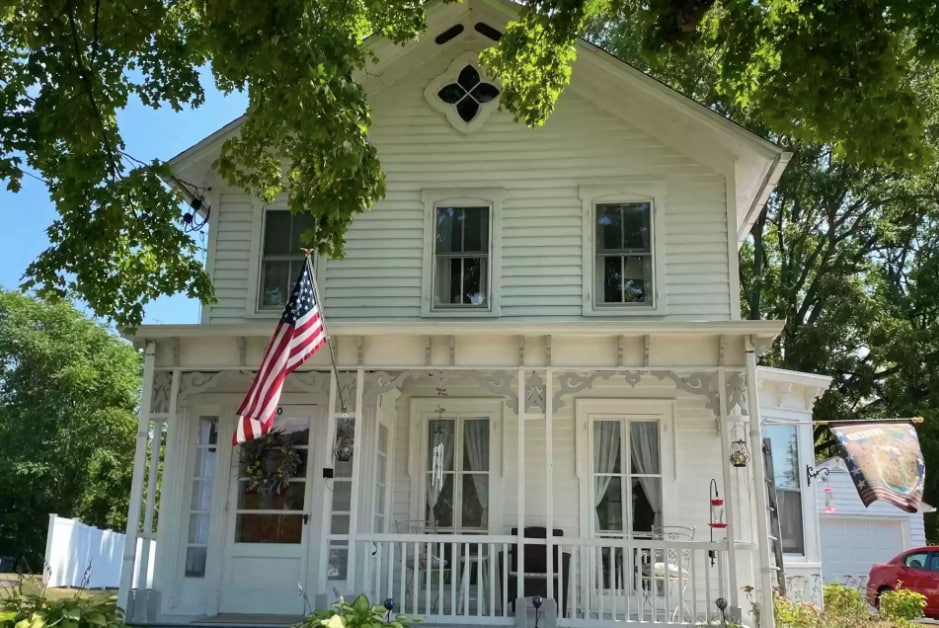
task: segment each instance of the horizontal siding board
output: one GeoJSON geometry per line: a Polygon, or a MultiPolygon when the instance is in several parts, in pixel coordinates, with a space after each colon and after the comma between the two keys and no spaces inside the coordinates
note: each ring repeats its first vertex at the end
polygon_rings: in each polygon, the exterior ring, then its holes
{"type": "MultiPolygon", "coordinates": [[[[369,134],[386,174],[386,197],[366,212],[357,215],[347,233],[344,259],[329,259],[322,282],[331,319],[419,318],[423,282],[424,212],[420,191],[429,188],[501,188],[504,192],[500,229],[501,247],[493,252],[501,266],[500,295],[503,318],[580,319],[583,305],[582,204],[578,190],[581,185],[649,178],[666,182],[664,232],[667,317],[729,319],[731,295],[728,258],[728,238],[735,234],[727,228],[723,176],[657,140],[644,129],[602,110],[572,88],[563,94],[553,115],[543,127],[531,129],[514,122],[509,114],[496,111],[479,130],[466,135],[451,128],[442,115],[430,108],[423,98],[423,88],[449,65],[450,57],[443,55],[418,66],[373,97],[373,125],[369,134]]],[[[252,292],[247,285],[257,261],[248,259],[255,239],[254,203],[232,189],[220,195],[220,207],[213,224],[218,236],[213,269],[220,300],[210,311],[211,320],[243,319],[252,292]]]]}

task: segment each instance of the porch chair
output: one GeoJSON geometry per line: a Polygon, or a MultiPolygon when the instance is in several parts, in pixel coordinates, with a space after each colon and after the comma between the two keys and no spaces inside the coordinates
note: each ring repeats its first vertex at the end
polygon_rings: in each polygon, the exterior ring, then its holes
{"type": "MultiPolygon", "coordinates": [[[[498,556],[498,570],[501,584],[507,592],[507,602],[515,613],[515,600],[519,597],[528,598],[536,595],[554,599],[558,605],[559,616],[567,616],[570,562],[571,556],[570,552],[561,552],[559,545],[555,544],[553,565],[554,569],[553,582],[550,595],[548,591],[547,558],[547,545],[537,545],[525,544],[523,558],[524,592],[520,597],[517,588],[518,566],[516,545],[511,546],[508,552],[508,574],[504,573],[505,563],[501,551],[498,556]],[[560,596],[561,591],[560,584],[563,579],[563,600],[560,596]]],[[[523,534],[525,538],[547,539],[547,528],[540,526],[529,526],[524,528],[523,534]]],[[[553,537],[563,537],[565,532],[561,529],[553,529],[553,537]]],[[[511,528],[511,536],[517,536],[518,528],[511,528]]]]}
{"type": "MultiPolygon", "coordinates": [[[[403,545],[408,553],[404,563],[407,571],[405,586],[407,600],[401,600],[402,611],[406,610],[404,605],[411,607],[412,586],[414,581],[414,569],[418,571],[417,580],[420,587],[424,585],[426,576],[423,571],[430,570],[433,582],[437,582],[433,572],[447,569],[449,565],[447,558],[436,553],[435,543],[420,543],[416,555],[414,553],[413,543],[406,541],[403,545]]],[[[424,520],[404,520],[395,522],[395,532],[399,534],[435,534],[438,530],[433,526],[428,526],[424,520]]],[[[442,592],[438,592],[438,598],[435,605],[439,612],[443,612],[443,599],[442,592]]],[[[416,600],[420,608],[420,599],[416,600]]],[[[425,596],[430,592],[424,591],[425,596]]]]}
{"type": "MultiPolygon", "coordinates": [[[[642,585],[645,607],[651,606],[653,616],[656,608],[655,601],[657,597],[673,604],[670,610],[670,621],[674,622],[680,614],[683,619],[686,613],[692,621],[693,615],[687,604],[686,594],[690,579],[690,563],[693,555],[690,550],[671,547],[653,550],[649,558],[642,566],[642,585]]],[[[662,541],[694,541],[695,527],[679,526],[660,526],[653,529],[653,538],[662,541]]]]}

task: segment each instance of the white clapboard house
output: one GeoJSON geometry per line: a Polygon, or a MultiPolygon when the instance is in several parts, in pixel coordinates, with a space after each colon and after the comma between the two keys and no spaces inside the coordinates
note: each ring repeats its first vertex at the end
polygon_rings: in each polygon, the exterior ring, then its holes
{"type": "Polygon", "coordinates": [[[268,448],[250,459],[276,477],[280,458],[299,460],[283,491],[251,490],[251,476],[232,442],[236,411],[266,348],[302,260],[298,234],[311,224],[279,203],[264,205],[224,183],[212,167],[223,141],[239,131],[235,120],[170,161],[182,190],[199,195],[208,225],[207,269],[219,297],[193,325],[143,325],[130,337],[146,356],[129,533],[157,540],[152,577],[131,588],[132,574],[150,572],[149,559],[125,558],[120,600],[138,622],[287,624],[310,608],[361,593],[437,625],[510,626],[522,621],[540,595],[539,626],[686,624],[714,619],[718,597],[750,623],[755,607],[770,626],[769,600],[775,583],[761,442],[764,429],[780,442],[774,473],[788,513],[781,525],[788,573],[819,574],[816,498],[801,480],[812,457],[811,433],[803,427],[827,378],[756,367],[783,323],[741,319],[737,251],[790,158],[780,148],[710,111],[586,42],[579,43],[572,82],[546,125],[530,130],[499,109],[499,86],[477,64],[478,51],[493,44],[517,9],[503,0],[469,0],[432,6],[426,36],[400,48],[378,38],[367,41],[380,60],[362,76],[375,117],[370,135],[387,174],[387,196],[351,224],[343,260],[316,256],[315,271],[338,367],[336,374],[324,349],[287,379],[276,423],[284,449],[268,448]],[[151,433],[166,439],[162,477],[146,477],[145,460],[161,450],[151,433]],[[153,514],[159,481],[158,528],[153,514]],[[714,489],[724,504],[710,507],[714,489]]]}

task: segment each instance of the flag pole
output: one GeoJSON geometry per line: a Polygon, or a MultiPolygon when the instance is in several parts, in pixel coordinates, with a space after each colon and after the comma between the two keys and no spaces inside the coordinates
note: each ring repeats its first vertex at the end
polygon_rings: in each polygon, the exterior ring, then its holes
{"type": "Polygon", "coordinates": [[[916,417],[879,419],[875,418],[863,420],[831,420],[815,421],[810,424],[820,426],[855,425],[870,423],[905,423],[920,424],[924,423],[924,417],[916,417]]]}
{"type": "Polygon", "coordinates": [[[347,407],[342,392],[342,387],[330,336],[326,324],[325,310],[322,303],[321,296],[318,286],[315,271],[312,260],[312,256],[314,249],[306,248],[299,249],[304,253],[313,283],[313,288],[318,307],[324,334],[326,338],[326,344],[328,348],[333,372],[336,378],[337,384],[337,392],[342,410],[343,414],[347,413],[347,407]]]}

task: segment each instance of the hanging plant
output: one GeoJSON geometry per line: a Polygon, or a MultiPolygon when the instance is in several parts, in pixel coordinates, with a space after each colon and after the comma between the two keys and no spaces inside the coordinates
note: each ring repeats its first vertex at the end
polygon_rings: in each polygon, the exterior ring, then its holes
{"type": "Polygon", "coordinates": [[[248,480],[247,491],[268,494],[280,495],[287,489],[290,479],[295,476],[300,466],[301,457],[283,430],[274,429],[264,437],[242,443],[240,447],[239,461],[244,474],[248,480]]]}

